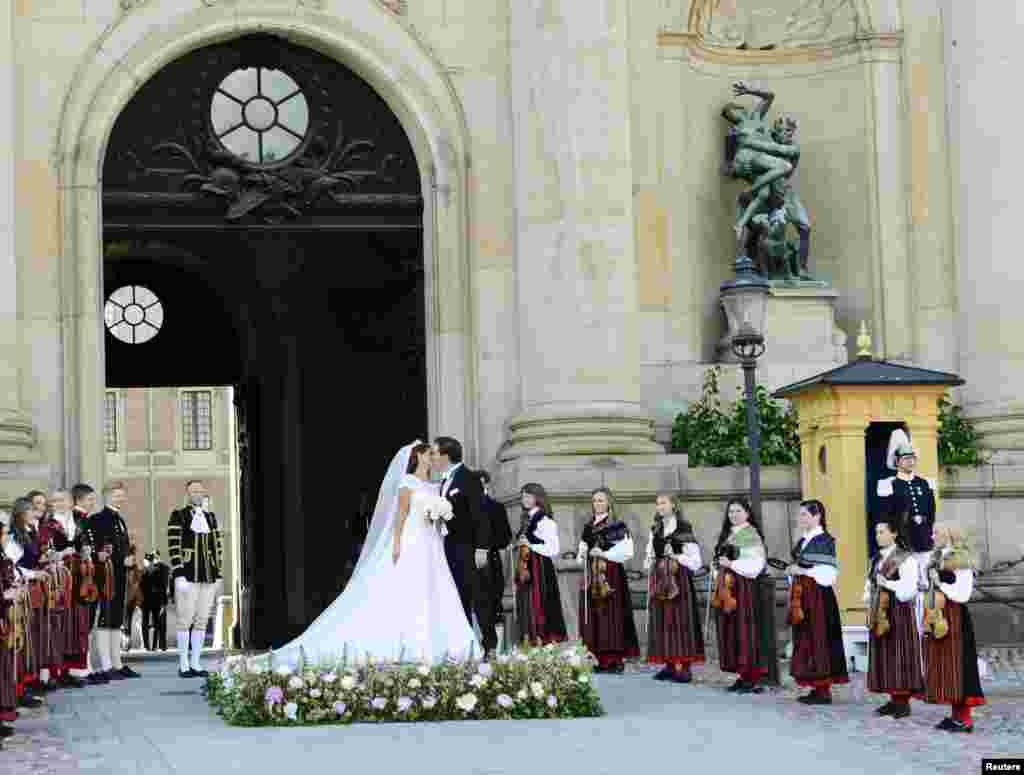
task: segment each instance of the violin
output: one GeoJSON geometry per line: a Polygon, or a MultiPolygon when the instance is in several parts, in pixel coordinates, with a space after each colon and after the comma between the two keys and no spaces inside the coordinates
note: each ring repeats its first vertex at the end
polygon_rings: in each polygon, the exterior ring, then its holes
{"type": "MultiPolygon", "coordinates": [[[[137,561],[132,566],[127,569],[126,600],[126,604],[129,608],[134,607],[142,608],[144,601],[141,585],[143,572],[137,561]]],[[[136,549],[133,545],[129,551],[129,556],[136,557],[136,549]]]]}
{"type": "Polygon", "coordinates": [[[873,597],[871,609],[871,614],[872,618],[870,628],[878,638],[884,637],[891,630],[891,625],[888,614],[891,604],[891,593],[887,590],[878,586],[877,583],[873,582],[873,597]]]}
{"type": "MultiPolygon", "coordinates": [[[[924,635],[929,636],[937,640],[944,638],[948,633],[949,625],[943,614],[947,597],[937,588],[937,584],[930,580],[928,592],[925,600],[923,629],[924,635]]],[[[941,548],[935,550],[929,563],[929,568],[937,568],[941,563],[941,548]]]]}
{"type": "Polygon", "coordinates": [[[790,624],[794,626],[801,624],[805,619],[805,613],[802,606],[802,600],[804,585],[802,582],[802,577],[798,576],[794,578],[790,591],[789,610],[788,620],[790,624]]]}
{"type": "MultiPolygon", "coordinates": [[[[710,605],[724,613],[731,613],[736,610],[737,606],[734,590],[735,580],[734,575],[731,571],[727,570],[719,574],[715,592],[710,605]]],[[[717,554],[716,560],[722,557],[732,560],[739,554],[732,545],[724,545],[717,554]]]]}
{"type": "Polygon", "coordinates": [[[531,576],[529,567],[530,561],[530,550],[528,544],[523,543],[518,545],[517,564],[517,570],[516,577],[519,584],[524,585],[530,582],[531,576]]]}
{"type": "Polygon", "coordinates": [[[91,553],[86,551],[82,559],[79,564],[79,571],[81,576],[79,584],[79,597],[83,603],[93,603],[97,601],[99,597],[99,591],[95,579],[96,571],[96,567],[91,558],[91,553]]]}

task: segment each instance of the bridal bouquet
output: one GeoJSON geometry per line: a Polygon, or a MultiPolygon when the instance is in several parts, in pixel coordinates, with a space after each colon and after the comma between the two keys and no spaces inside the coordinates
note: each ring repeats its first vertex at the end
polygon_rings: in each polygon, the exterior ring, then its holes
{"type": "Polygon", "coordinates": [[[426,504],[424,508],[424,513],[429,523],[439,529],[442,536],[447,535],[447,529],[445,524],[452,519],[453,515],[451,503],[445,498],[440,496],[431,495],[426,497],[426,504]]]}

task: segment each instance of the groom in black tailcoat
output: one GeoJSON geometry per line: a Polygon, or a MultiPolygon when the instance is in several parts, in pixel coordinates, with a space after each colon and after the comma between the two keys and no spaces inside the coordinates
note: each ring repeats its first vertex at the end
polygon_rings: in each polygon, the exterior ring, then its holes
{"type": "MultiPolygon", "coordinates": [[[[453,516],[447,525],[448,534],[445,539],[445,551],[447,560],[468,620],[472,624],[475,598],[490,598],[489,585],[482,570],[487,568],[490,543],[490,520],[482,510],[483,490],[479,477],[464,466],[462,446],[457,439],[442,436],[436,439],[433,446],[434,469],[443,472],[441,494],[452,504],[453,516]]],[[[493,630],[493,607],[486,605],[476,606],[481,632],[493,630]]],[[[496,644],[484,643],[485,650],[492,650],[496,644]]]]}

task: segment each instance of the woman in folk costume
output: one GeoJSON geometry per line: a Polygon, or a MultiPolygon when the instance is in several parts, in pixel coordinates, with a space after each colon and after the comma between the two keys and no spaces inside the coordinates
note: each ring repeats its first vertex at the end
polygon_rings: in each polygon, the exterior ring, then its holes
{"type": "Polygon", "coordinates": [[[758,683],[769,674],[769,657],[774,653],[772,640],[776,637],[773,619],[766,614],[758,587],[760,576],[765,573],[766,555],[762,529],[747,500],[733,499],[728,502],[714,555],[719,572],[712,605],[717,611],[717,632],[720,667],[723,672],[734,673],[739,676],[729,690],[740,693],[761,693],[758,683]]]}
{"type": "Polygon", "coordinates": [[[517,641],[538,644],[566,641],[567,636],[556,570],[553,561],[560,551],[558,528],[550,513],[544,488],[540,484],[528,483],[521,490],[522,511],[520,528],[517,535],[514,582],[515,590],[517,641]]]}
{"type": "Polygon", "coordinates": [[[813,690],[797,699],[804,704],[832,704],[831,686],[849,683],[839,610],[833,587],[838,573],[835,540],[827,531],[825,507],[819,500],[808,500],[801,504],[798,519],[804,534],[792,550],[793,564],[786,570],[791,579],[789,620],[792,627],[793,652],[791,662],[791,673],[797,684],[813,690]]]}
{"type": "Polygon", "coordinates": [[[54,659],[61,661],[62,669],[58,681],[62,686],[72,688],[83,688],[89,635],[89,607],[76,602],[76,578],[80,580],[80,574],[75,571],[80,559],[75,544],[80,532],[73,512],[71,494],[64,490],[55,490],[50,497],[52,511],[43,522],[41,529],[46,544],[53,549],[62,564],[63,572],[59,574],[64,584],[62,610],[58,611],[61,622],[59,626],[60,641],[55,650],[54,659]]]}
{"type": "Polygon", "coordinates": [[[645,568],[649,574],[648,594],[649,600],[648,651],[647,662],[665,666],[656,676],[655,680],[691,683],[691,665],[705,662],[705,653],[693,576],[702,567],[701,553],[690,523],[683,518],[678,502],[669,493],[659,493],[656,498],[656,513],[646,551],[645,568]]]}
{"type": "Polygon", "coordinates": [[[17,599],[22,593],[16,574],[14,562],[7,556],[3,548],[8,538],[7,526],[0,521],[0,740],[14,733],[9,725],[17,719],[18,687],[16,656],[20,625],[16,625],[14,608],[18,604],[17,599]]]}
{"type": "Polygon", "coordinates": [[[639,657],[639,643],[632,607],[632,601],[624,564],[634,556],[634,543],[626,525],[615,516],[612,492],[606,488],[599,488],[592,493],[592,519],[585,524],[578,549],[577,562],[584,565],[584,586],[579,595],[579,617],[581,638],[598,662],[596,672],[622,673],[624,669],[624,659],[639,657]]]}
{"type": "Polygon", "coordinates": [[[30,687],[38,681],[39,662],[43,658],[42,649],[46,644],[43,635],[44,624],[43,620],[45,589],[45,574],[38,569],[41,553],[36,541],[36,532],[32,529],[33,509],[31,501],[26,498],[17,498],[13,506],[9,533],[4,547],[6,555],[15,564],[15,571],[27,585],[29,600],[24,612],[27,620],[23,620],[24,645],[17,655],[17,687],[20,707],[39,707],[43,702],[35,697],[30,687]]]}
{"type": "Polygon", "coordinates": [[[950,704],[953,714],[938,724],[938,729],[956,733],[973,733],[972,707],[987,704],[980,685],[977,651],[972,621],[967,604],[973,592],[974,576],[972,551],[961,529],[955,525],[939,523],[934,528],[935,551],[927,571],[930,587],[926,602],[924,632],[925,694],[920,698],[931,704],[950,704]]]}
{"type": "Polygon", "coordinates": [[[880,551],[871,561],[865,586],[864,601],[868,606],[869,650],[868,692],[889,694],[891,700],[875,711],[877,715],[904,718],[910,715],[909,699],[923,688],[920,638],[915,615],[919,570],[915,557],[909,552],[893,518],[877,522],[874,533],[880,551]]]}

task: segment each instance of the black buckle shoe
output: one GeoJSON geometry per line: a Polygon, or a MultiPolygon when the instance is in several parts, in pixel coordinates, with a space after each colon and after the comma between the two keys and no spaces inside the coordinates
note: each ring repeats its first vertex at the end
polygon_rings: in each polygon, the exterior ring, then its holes
{"type": "Polygon", "coordinates": [[[42,700],[31,695],[24,695],[18,702],[19,707],[31,709],[38,708],[45,704],[42,700]]]}
{"type": "Polygon", "coordinates": [[[799,697],[798,702],[808,705],[832,705],[832,700],[831,696],[821,695],[813,691],[812,693],[799,697]]]}
{"type": "Polygon", "coordinates": [[[664,668],[654,676],[654,680],[659,681],[668,681],[673,680],[673,670],[668,666],[664,668]]]}
{"type": "Polygon", "coordinates": [[[947,730],[952,733],[964,733],[968,734],[973,733],[974,729],[973,725],[969,725],[951,718],[952,726],[947,730]]]}
{"type": "Polygon", "coordinates": [[[90,674],[85,680],[88,685],[107,685],[110,681],[103,672],[96,672],[90,674]]]}
{"type": "Polygon", "coordinates": [[[179,669],[178,674],[180,678],[194,678],[198,677],[197,673],[190,668],[186,672],[179,669]]]}
{"type": "Polygon", "coordinates": [[[124,678],[141,678],[141,675],[128,666],[123,666],[120,671],[120,675],[124,678]]]}
{"type": "Polygon", "coordinates": [[[116,681],[123,680],[127,677],[118,670],[114,670],[112,669],[105,672],[104,675],[109,681],[116,681]]]}
{"type": "Polygon", "coordinates": [[[895,719],[900,719],[908,717],[911,715],[911,711],[909,703],[896,705],[893,711],[889,715],[895,719]]]}
{"type": "Polygon", "coordinates": [[[953,719],[949,717],[945,718],[936,725],[935,724],[935,729],[945,731],[951,731],[955,723],[953,719]]]}
{"type": "Polygon", "coordinates": [[[688,684],[692,682],[692,674],[688,673],[674,673],[670,680],[682,684],[688,684]]]}
{"type": "Polygon", "coordinates": [[[0,725],[0,739],[2,739],[13,736],[16,733],[12,727],[4,725],[0,725]]]}
{"type": "Polygon", "coordinates": [[[892,714],[896,708],[896,705],[890,701],[886,703],[880,707],[875,709],[875,714],[879,716],[888,716],[892,714]]]}

